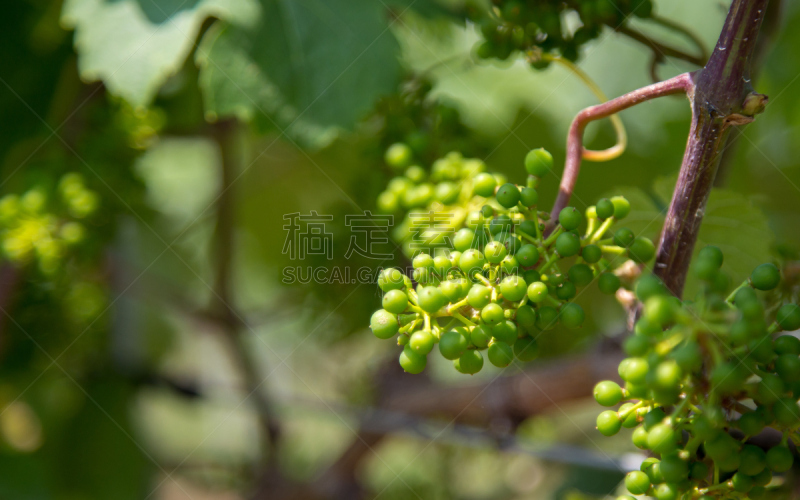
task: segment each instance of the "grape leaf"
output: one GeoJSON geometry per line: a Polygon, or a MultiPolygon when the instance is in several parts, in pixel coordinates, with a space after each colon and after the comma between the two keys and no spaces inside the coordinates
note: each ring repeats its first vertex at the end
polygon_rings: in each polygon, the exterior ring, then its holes
{"type": "MultiPolygon", "coordinates": [[[[708,245],[714,245],[720,248],[724,254],[723,271],[727,273],[735,284],[744,280],[757,265],[771,260],[771,247],[774,241],[774,235],[770,229],[768,219],[761,209],[756,206],[752,199],[737,192],[724,189],[713,189],[705,210],[702,224],[694,252],[695,257],[698,251],[708,245]]],[[[672,196],[677,177],[659,178],[654,182],[652,197],[637,188],[616,188],[613,194],[621,194],[631,201],[632,208],[630,216],[618,223],[619,227],[629,227],[638,235],[646,236],[657,241],[672,196]]],[[[692,297],[697,289],[698,281],[689,273],[684,296],[692,297]]]]}
{"type": "Polygon", "coordinates": [[[399,80],[398,45],[389,29],[387,12],[382,3],[369,0],[261,0],[261,16],[252,28],[221,23],[204,36],[196,55],[208,118],[235,116],[266,127],[275,126],[306,145],[317,147],[328,143],[336,134],[338,129],[350,127],[370,109],[378,95],[395,91],[399,80]]]}
{"type": "Polygon", "coordinates": [[[75,47],[79,57],[78,61],[81,78],[89,81],[102,80],[110,93],[126,98],[133,106],[147,106],[166,80],[180,69],[193,47],[203,22],[211,16],[246,26],[257,18],[258,6],[255,0],[65,0],[61,20],[63,26],[75,30],[75,47]]]}

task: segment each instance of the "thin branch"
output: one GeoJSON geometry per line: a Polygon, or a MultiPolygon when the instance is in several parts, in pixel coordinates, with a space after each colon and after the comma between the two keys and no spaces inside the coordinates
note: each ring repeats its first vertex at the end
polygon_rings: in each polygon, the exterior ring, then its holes
{"type": "Polygon", "coordinates": [[[690,94],[694,85],[692,73],[684,73],[668,80],[639,89],[607,102],[587,108],[580,112],[573,121],[568,134],[565,167],[560,186],[559,193],[553,208],[551,216],[551,221],[557,220],[560,210],[567,206],[579,174],[581,160],[586,150],[582,144],[583,133],[586,127],[590,122],[605,118],[640,103],[663,96],[684,93],[690,94]]]}
{"type": "Polygon", "coordinates": [[[661,54],[666,57],[670,57],[686,61],[697,66],[702,67],[706,61],[705,57],[688,54],[679,49],[658,42],[626,26],[623,26],[617,29],[618,32],[648,47],[654,52],[661,54]]]}

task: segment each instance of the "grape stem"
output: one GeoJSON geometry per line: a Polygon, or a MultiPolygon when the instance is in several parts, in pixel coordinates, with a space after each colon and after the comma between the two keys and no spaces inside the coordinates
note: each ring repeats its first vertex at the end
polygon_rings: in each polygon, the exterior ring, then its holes
{"type": "Polygon", "coordinates": [[[745,279],[737,288],[732,291],[730,295],[726,298],[726,302],[729,304],[733,304],[734,299],[737,292],[743,288],[749,285],[749,279],[745,279]]]}
{"type": "Polygon", "coordinates": [[[604,221],[596,231],[592,235],[588,243],[597,243],[608,230],[614,221],[614,217],[610,217],[604,221]]]}
{"type": "Polygon", "coordinates": [[[469,320],[457,311],[453,311],[452,316],[457,319],[463,323],[469,326],[474,327],[476,326],[476,324],[469,320]]]}

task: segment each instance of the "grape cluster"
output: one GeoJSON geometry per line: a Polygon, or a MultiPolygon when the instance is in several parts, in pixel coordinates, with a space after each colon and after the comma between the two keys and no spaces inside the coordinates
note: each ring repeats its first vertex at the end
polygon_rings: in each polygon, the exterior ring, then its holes
{"type": "Polygon", "coordinates": [[[437,346],[444,359],[452,360],[457,371],[467,374],[477,373],[484,366],[484,350],[493,366],[507,367],[515,358],[528,362],[538,356],[537,336],[559,324],[569,328],[581,327],[585,311],[573,301],[580,289],[596,281],[601,291],[612,295],[621,287],[621,279],[612,271],[628,259],[643,263],[653,258],[655,251],[652,241],[636,236],[626,227],[611,231],[612,224],[628,215],[631,205],[622,197],[601,200],[583,214],[571,206],[563,209],[550,232],[546,225],[550,215],[537,210],[539,181],[552,167],[552,155],[541,149],[531,151],[524,160],[529,180],[522,188],[486,171],[483,162],[452,153],[434,163],[429,179],[424,169],[410,165],[411,156],[401,143],[387,151],[387,162],[405,170],[405,176],[394,178],[378,201],[381,208],[393,210],[425,207],[440,215],[451,209],[460,214],[447,229],[438,230],[433,238],[447,243],[432,254],[421,250],[414,255],[411,277],[394,268],[382,270],[377,283],[383,292],[382,309],[372,314],[371,329],[379,339],[398,337],[397,344],[403,347],[399,362],[405,371],[418,374],[426,367],[428,354],[437,346]],[[585,226],[583,237],[578,229],[585,226]]]}
{"type": "MultiPolygon", "coordinates": [[[[650,17],[653,6],[652,1],[614,0],[493,0],[489,10],[474,8],[473,20],[479,25],[483,40],[477,46],[476,55],[483,59],[496,58],[502,60],[508,59],[514,51],[522,51],[531,55],[544,53],[561,56],[571,61],[578,60],[580,46],[599,36],[604,26],[616,29],[625,23],[630,16],[650,17]],[[571,23],[579,26],[574,32],[570,31],[565,19],[568,15],[577,16],[579,22],[571,23]]],[[[531,64],[538,68],[546,67],[550,62],[545,58],[534,57],[531,64]]]]}
{"type": "Polygon", "coordinates": [[[26,264],[35,257],[40,270],[46,274],[51,274],[56,270],[65,250],[83,240],[85,233],[85,226],[73,219],[82,219],[92,214],[98,208],[99,196],[86,187],[81,176],[75,172],[63,176],[58,184],[59,214],[48,212],[48,192],[41,188],[34,188],[21,195],[9,194],[0,199],[0,246],[6,259],[18,265],[26,264]]]}
{"type": "Polygon", "coordinates": [[[612,381],[599,382],[593,390],[597,403],[611,408],[625,401],[617,410],[602,411],[597,419],[597,429],[606,436],[617,434],[623,427],[633,429],[632,438],[634,445],[657,456],[643,461],[640,471],[629,472],[624,481],[629,493],[650,495],[662,500],[685,498],[763,498],[774,474],[788,471],[794,460],[787,441],[797,439],[796,431],[800,425],[800,340],[795,336],[776,333],[800,329],[800,306],[783,302],[789,294],[776,290],[781,282],[781,271],[771,263],[759,265],[742,285],[728,295],[728,280],[720,270],[724,256],[716,246],[702,248],[691,270],[705,285],[694,301],[682,301],[669,294],[659,279],[651,275],[639,279],[635,293],[644,306],[633,335],[624,342],[627,357],[618,365],[623,387],[612,381]],[[767,450],[747,441],[769,426],[783,433],[779,444],[767,450]]]}

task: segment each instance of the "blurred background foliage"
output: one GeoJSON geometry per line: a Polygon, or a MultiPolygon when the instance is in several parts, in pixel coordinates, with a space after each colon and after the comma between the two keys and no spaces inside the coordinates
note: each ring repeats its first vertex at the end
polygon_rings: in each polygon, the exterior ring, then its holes
{"type": "MultiPolygon", "coordinates": [[[[427,165],[452,150],[480,159],[512,180],[523,180],[522,159],[529,149],[545,146],[562,166],[566,131],[572,117],[595,99],[574,75],[557,64],[539,72],[517,57],[504,62],[474,58],[479,35],[459,0],[22,0],[6,3],[0,25],[0,180],[3,262],[0,272],[0,499],[246,499],[269,466],[293,483],[313,481],[342,454],[366,420],[391,435],[375,445],[353,472],[362,494],[378,498],[583,498],[613,494],[622,475],[615,467],[634,452],[625,439],[595,440],[593,403],[578,401],[512,424],[500,418],[485,429],[447,425],[451,417],[409,423],[402,415],[373,413],[382,392],[377,382],[395,362],[396,348],[374,340],[366,326],[379,301],[379,289],[370,282],[284,283],[286,267],[358,270],[405,264],[392,240],[372,248],[393,258],[344,257],[352,234],[344,216],[376,211],[375,200],[391,176],[382,154],[392,142],[407,141],[427,165]],[[332,215],[324,230],[332,235],[333,255],[294,260],[285,250],[288,213],[332,215]],[[497,437],[512,429],[517,437],[510,446],[497,437]],[[279,421],[280,434],[265,435],[279,421]]],[[[792,254],[800,244],[800,101],[796,98],[800,68],[800,31],[782,28],[800,23],[800,3],[786,1],[754,79],[757,90],[771,96],[767,112],[753,124],[737,130],[724,162],[723,184],[712,195],[700,240],[723,248],[727,271],[735,280],[771,256],[792,254]]],[[[581,209],[607,194],[626,194],[635,206],[627,224],[637,233],[657,237],[685,146],[690,111],[684,98],[665,98],[622,113],[630,136],[628,152],[607,164],[585,164],[573,200],[581,209]]],[[[607,28],[581,49],[579,65],[612,97],[649,83],[650,49],[607,28]]],[[[598,338],[624,330],[623,313],[611,299],[588,294],[580,299],[592,317],[579,334],[549,335],[542,349],[548,357],[589,350],[598,338]]],[[[711,49],[728,6],[718,1],[658,0],[654,11],[688,27],[711,49]]],[[[435,362],[427,374],[443,391],[496,378],[501,372],[489,369],[467,381],[435,362]]],[[[630,27],[680,47],[686,40],[645,19],[633,18],[630,27]]],[[[602,123],[589,126],[586,144],[597,148],[612,143],[612,127],[602,123]]],[[[669,58],[657,68],[662,79],[695,67],[669,58]]],[[[556,175],[539,189],[545,206],[556,197],[556,175]]],[[[279,498],[272,482],[262,498],[279,498]]],[[[395,384],[418,383],[395,373],[395,384]]]]}

